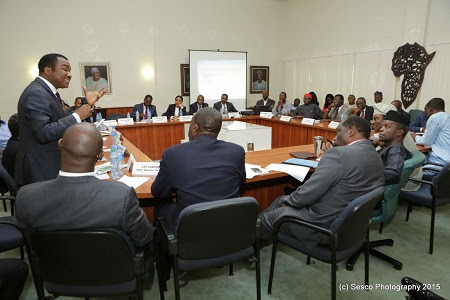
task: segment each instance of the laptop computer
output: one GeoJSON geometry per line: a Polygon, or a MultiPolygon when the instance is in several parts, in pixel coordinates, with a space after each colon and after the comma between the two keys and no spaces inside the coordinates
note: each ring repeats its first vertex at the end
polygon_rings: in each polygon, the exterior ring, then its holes
{"type": "Polygon", "coordinates": [[[265,105],[255,105],[253,109],[254,111],[254,115],[258,115],[262,112],[270,112],[271,110],[269,106],[265,105]]]}

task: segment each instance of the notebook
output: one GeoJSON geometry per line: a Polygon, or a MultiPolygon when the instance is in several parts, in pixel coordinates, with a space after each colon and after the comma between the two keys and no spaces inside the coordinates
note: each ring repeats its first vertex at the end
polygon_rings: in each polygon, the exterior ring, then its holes
{"type": "Polygon", "coordinates": [[[304,166],[312,168],[316,168],[318,164],[318,162],[317,161],[302,159],[296,158],[292,158],[285,161],[283,161],[283,163],[288,164],[304,166]]]}

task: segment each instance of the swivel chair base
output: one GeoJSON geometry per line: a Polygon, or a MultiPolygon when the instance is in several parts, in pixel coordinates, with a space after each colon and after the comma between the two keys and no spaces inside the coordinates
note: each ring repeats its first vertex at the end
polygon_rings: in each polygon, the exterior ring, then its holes
{"type": "MultiPolygon", "coordinates": [[[[402,264],[402,263],[395,259],[386,255],[375,249],[374,250],[375,247],[386,246],[393,246],[394,241],[391,239],[383,239],[385,240],[370,241],[369,244],[369,253],[374,256],[388,263],[393,265],[396,270],[401,270],[403,265],[402,264]]],[[[348,259],[346,264],[346,268],[348,271],[352,271],[355,264],[359,257],[359,256],[363,251],[363,249],[362,249],[356,253],[348,259]]]]}

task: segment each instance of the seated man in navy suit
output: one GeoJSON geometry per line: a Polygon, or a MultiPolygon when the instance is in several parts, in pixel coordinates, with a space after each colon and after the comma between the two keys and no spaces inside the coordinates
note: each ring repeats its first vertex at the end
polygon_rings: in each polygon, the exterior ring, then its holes
{"type": "Polygon", "coordinates": [[[135,105],[132,111],[131,116],[135,119],[136,113],[137,111],[141,120],[146,119],[150,119],[157,116],[156,106],[152,105],[151,105],[153,98],[151,95],[146,95],[144,98],[144,102],[135,105]]]}
{"type": "Polygon", "coordinates": [[[187,113],[185,105],[184,107],[183,105],[183,96],[179,95],[175,97],[175,103],[168,106],[167,111],[162,115],[167,117],[169,120],[172,116],[174,118],[172,119],[177,119],[181,116],[185,116],[189,114],[187,113]]]}
{"type": "Polygon", "coordinates": [[[373,106],[370,106],[366,105],[366,101],[364,97],[359,97],[356,102],[356,108],[353,113],[353,114],[361,117],[362,118],[363,118],[369,122],[371,122],[372,118],[373,118],[374,110],[373,106]]]}
{"type": "Polygon", "coordinates": [[[204,97],[203,95],[199,95],[196,102],[191,104],[190,106],[189,115],[192,115],[203,108],[210,106],[206,103],[204,101],[204,97]]]}
{"type": "Polygon", "coordinates": [[[174,230],[176,225],[179,213],[187,206],[197,203],[239,197],[240,188],[244,184],[246,176],[245,169],[245,153],[243,148],[236,144],[216,139],[222,127],[222,118],[218,111],[212,108],[206,107],[199,111],[193,116],[189,129],[189,142],[170,147],[163,152],[159,172],[151,188],[152,193],[161,205],[159,215],[165,217],[174,230]],[[178,197],[176,203],[169,201],[159,201],[165,199],[170,200],[174,192],[178,197]]]}

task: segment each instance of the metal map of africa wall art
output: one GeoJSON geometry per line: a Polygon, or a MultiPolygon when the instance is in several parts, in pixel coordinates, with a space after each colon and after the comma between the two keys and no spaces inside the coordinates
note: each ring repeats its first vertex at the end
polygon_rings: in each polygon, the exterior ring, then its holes
{"type": "Polygon", "coordinates": [[[426,68],[433,58],[436,52],[428,54],[424,47],[416,43],[412,44],[406,43],[406,44],[398,48],[393,57],[391,69],[396,77],[404,76],[401,87],[401,97],[405,110],[414,102],[421,87],[423,81],[426,68]]]}

